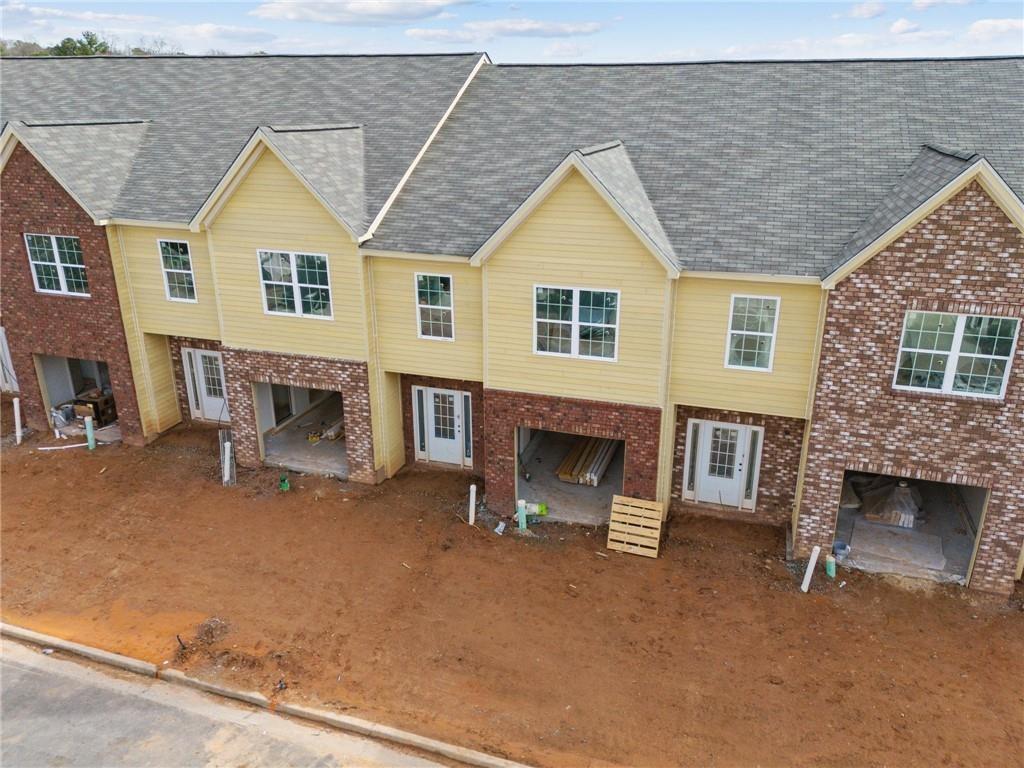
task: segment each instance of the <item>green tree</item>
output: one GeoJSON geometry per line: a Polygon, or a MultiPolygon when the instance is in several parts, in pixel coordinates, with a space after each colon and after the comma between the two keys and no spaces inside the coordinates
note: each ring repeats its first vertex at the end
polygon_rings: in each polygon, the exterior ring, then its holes
{"type": "Polygon", "coordinates": [[[96,33],[89,31],[84,31],[79,39],[68,37],[48,49],[49,54],[55,56],[76,56],[107,55],[111,53],[111,48],[109,43],[101,38],[96,33]]]}
{"type": "Polygon", "coordinates": [[[17,40],[0,40],[0,56],[34,56],[45,55],[47,50],[37,43],[31,41],[17,40]]]}

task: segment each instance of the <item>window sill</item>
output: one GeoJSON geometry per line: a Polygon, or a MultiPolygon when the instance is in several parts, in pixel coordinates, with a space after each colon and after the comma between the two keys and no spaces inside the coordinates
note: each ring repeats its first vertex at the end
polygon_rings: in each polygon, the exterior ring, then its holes
{"type": "Polygon", "coordinates": [[[60,291],[53,291],[38,289],[36,289],[35,292],[42,295],[78,299],[88,299],[92,298],[91,294],[72,293],[60,291]]]}
{"type": "Polygon", "coordinates": [[[967,393],[954,393],[913,389],[891,386],[889,392],[898,397],[913,400],[921,398],[974,404],[993,407],[1003,407],[1006,402],[1006,394],[997,397],[971,394],[967,393]]]}

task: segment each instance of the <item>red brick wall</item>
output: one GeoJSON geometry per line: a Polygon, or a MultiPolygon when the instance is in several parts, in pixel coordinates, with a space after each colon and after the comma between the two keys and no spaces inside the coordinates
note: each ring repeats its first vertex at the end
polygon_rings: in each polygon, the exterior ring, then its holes
{"type": "Polygon", "coordinates": [[[473,471],[482,474],[485,466],[485,452],[483,402],[484,398],[483,385],[479,382],[402,374],[401,379],[404,439],[406,463],[411,465],[415,460],[415,434],[413,424],[414,411],[412,401],[412,387],[417,386],[448,389],[469,392],[471,396],[471,417],[473,460],[473,471]]]}
{"type": "Polygon", "coordinates": [[[490,508],[499,513],[512,511],[515,503],[514,495],[516,463],[515,450],[515,429],[520,426],[559,432],[625,440],[623,495],[652,499],[656,497],[657,473],[661,410],[657,408],[538,395],[500,390],[486,389],[484,393],[484,432],[487,442],[485,471],[486,499],[490,508]]]}
{"type": "MultiPolygon", "coordinates": [[[[175,380],[175,388],[183,423],[192,423],[191,406],[189,402],[186,380],[187,374],[184,367],[181,351],[182,347],[218,351],[222,350],[219,341],[195,338],[170,336],[168,339],[175,380]]],[[[228,419],[230,420],[231,401],[228,401],[228,419]]]]}
{"type": "Polygon", "coordinates": [[[26,423],[37,429],[46,429],[48,423],[32,356],[38,354],[103,361],[107,363],[123,438],[127,443],[142,444],[143,436],[105,228],[94,225],[91,218],[21,145],[16,146],[0,177],[0,231],[2,299],[0,308],[20,389],[26,423]],[[89,287],[89,298],[36,293],[23,235],[29,233],[75,236],[80,239],[89,287]]]}
{"type": "Polygon", "coordinates": [[[350,479],[356,482],[377,483],[374,463],[367,363],[308,356],[253,351],[222,347],[225,381],[232,420],[232,436],[236,449],[238,462],[245,466],[258,466],[260,462],[257,422],[253,397],[252,382],[263,382],[340,392],[342,396],[346,445],[350,479]]]}
{"type": "Polygon", "coordinates": [[[812,420],[805,482],[796,537],[797,553],[807,554],[813,545],[831,546],[843,472],[850,469],[986,487],[990,494],[971,586],[1005,594],[1011,591],[1015,567],[1024,541],[1024,338],[1018,343],[1004,402],[891,389],[905,310],[914,309],[1022,317],[1024,313],[1024,236],[974,183],[837,286],[830,294],[812,420]]]}
{"type": "MultiPolygon", "coordinates": [[[[791,519],[795,497],[805,421],[801,419],[731,411],[697,408],[679,405],[676,409],[676,430],[674,443],[671,499],[675,502],[681,502],[686,462],[687,423],[689,419],[700,419],[764,427],[764,441],[760,451],[760,468],[758,476],[758,486],[754,510],[733,510],[726,516],[786,526],[791,519]]],[[[702,505],[699,509],[706,509],[709,514],[716,514],[718,507],[702,505]]],[[[687,511],[692,513],[696,509],[689,505],[687,511]]]]}

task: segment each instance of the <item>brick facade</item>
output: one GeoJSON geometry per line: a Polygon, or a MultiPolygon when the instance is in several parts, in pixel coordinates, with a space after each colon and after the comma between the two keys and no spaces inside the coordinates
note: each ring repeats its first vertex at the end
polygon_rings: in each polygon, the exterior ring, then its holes
{"type": "Polygon", "coordinates": [[[1000,593],[1010,593],[1024,534],[1024,342],[1018,342],[1004,401],[894,390],[891,386],[905,311],[911,309],[1024,317],[1024,236],[974,182],[831,290],[814,404],[804,488],[796,537],[796,553],[806,555],[814,544],[831,546],[844,470],[850,469],[985,487],[990,494],[970,586],[1000,593]]]}
{"type": "Polygon", "coordinates": [[[17,145],[0,176],[0,239],[3,243],[0,276],[2,283],[2,317],[19,386],[26,424],[38,429],[48,429],[48,420],[33,358],[35,354],[102,361],[107,364],[123,440],[130,444],[142,444],[144,439],[106,233],[21,145],[17,145]],[[90,293],[86,298],[36,292],[23,234],[29,233],[75,236],[80,240],[90,293]]]}
{"type": "Polygon", "coordinates": [[[803,419],[681,406],[676,406],[676,429],[674,441],[671,498],[674,505],[683,501],[684,471],[687,459],[686,452],[687,424],[690,418],[763,427],[764,440],[760,453],[757,493],[754,510],[726,510],[715,505],[702,505],[696,508],[688,503],[687,512],[699,510],[708,514],[744,520],[753,520],[782,526],[790,522],[796,495],[798,469],[800,460],[805,423],[803,419]]]}
{"type": "Polygon", "coordinates": [[[232,419],[232,434],[239,463],[245,466],[260,465],[259,441],[252,385],[257,382],[271,383],[340,392],[342,396],[346,445],[350,480],[365,483],[377,483],[373,450],[368,371],[367,363],[300,355],[291,355],[222,347],[225,382],[232,419]]]}
{"type": "Polygon", "coordinates": [[[413,422],[414,414],[412,399],[412,386],[418,386],[469,392],[471,397],[471,418],[473,461],[472,471],[482,475],[485,465],[484,414],[484,395],[482,383],[471,381],[401,374],[401,395],[403,415],[403,430],[405,446],[405,458],[407,465],[415,462],[415,442],[413,422]]]}
{"type": "MultiPolygon", "coordinates": [[[[184,366],[181,351],[182,347],[215,351],[221,351],[222,347],[218,341],[188,337],[170,336],[168,339],[175,381],[175,389],[183,422],[187,424],[193,422],[187,388],[186,379],[187,373],[184,366]]],[[[228,404],[228,420],[230,420],[231,403],[229,399],[228,404]]]]}
{"type": "Polygon", "coordinates": [[[514,495],[516,466],[515,445],[515,429],[520,426],[552,431],[621,440],[625,442],[623,488],[624,495],[650,499],[656,498],[661,409],[657,408],[485,389],[484,394],[484,432],[487,442],[485,465],[486,498],[490,509],[500,512],[511,511],[515,502],[514,495]]]}

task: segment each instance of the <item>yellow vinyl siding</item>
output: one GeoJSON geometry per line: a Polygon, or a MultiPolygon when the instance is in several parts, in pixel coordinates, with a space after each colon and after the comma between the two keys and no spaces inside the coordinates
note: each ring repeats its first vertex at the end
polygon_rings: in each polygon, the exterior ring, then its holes
{"type": "Polygon", "coordinates": [[[210,339],[219,339],[219,326],[210,259],[205,235],[181,230],[125,226],[116,227],[124,249],[128,275],[135,298],[136,312],[140,330],[149,333],[210,339]],[[167,300],[158,241],[162,240],[188,241],[197,298],[195,303],[167,300]]]}
{"type": "Polygon", "coordinates": [[[485,383],[488,387],[549,395],[658,406],[662,405],[664,313],[668,294],[665,284],[669,279],[664,268],[584,178],[574,171],[485,262],[487,345],[485,383]],[[534,288],[536,284],[589,289],[620,290],[618,356],[615,362],[534,354],[534,288]]]}
{"type": "Polygon", "coordinates": [[[223,320],[223,344],[233,347],[365,361],[368,355],[363,273],[356,245],[349,234],[305,187],[271,152],[265,152],[233,193],[212,224],[215,277],[223,320]],[[327,254],[333,319],[265,314],[257,255],[259,249],[327,254]]]}
{"type": "Polygon", "coordinates": [[[481,283],[481,270],[466,264],[424,260],[412,260],[370,256],[375,304],[377,335],[382,366],[388,371],[478,381],[482,380],[482,357],[483,333],[481,283]],[[425,338],[419,338],[415,277],[417,273],[451,276],[454,301],[454,341],[425,338]]]}
{"type": "Polygon", "coordinates": [[[156,430],[162,432],[178,423],[181,419],[175,385],[173,366],[167,336],[145,333],[143,337],[143,348],[149,371],[153,418],[156,430]]]}
{"type": "Polygon", "coordinates": [[[383,377],[382,405],[384,434],[386,439],[386,454],[384,458],[384,465],[387,478],[393,475],[405,464],[405,453],[401,395],[401,374],[388,372],[383,377]]]}
{"type": "Polygon", "coordinates": [[[683,274],[677,294],[669,398],[679,404],[802,418],[806,416],[822,290],[819,286],[719,279],[690,278],[683,274]],[[738,370],[724,367],[732,294],[781,297],[772,372],[738,370]]]}

